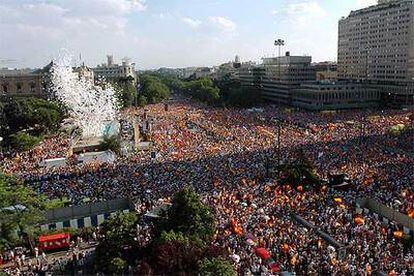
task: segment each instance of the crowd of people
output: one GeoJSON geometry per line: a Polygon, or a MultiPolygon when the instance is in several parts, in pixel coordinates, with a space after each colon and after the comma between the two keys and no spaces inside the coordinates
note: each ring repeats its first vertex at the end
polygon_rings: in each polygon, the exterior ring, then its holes
{"type": "Polygon", "coordinates": [[[2,271],[9,275],[51,275],[54,273],[60,273],[64,274],[70,271],[83,271],[90,262],[93,256],[91,248],[96,242],[98,229],[95,230],[91,236],[82,234],[86,239],[84,240],[81,235],[77,236],[71,240],[69,251],[63,252],[46,252],[36,247],[32,250],[28,248],[24,247],[11,248],[0,253],[0,266],[2,271]]]}
{"type": "Polygon", "coordinates": [[[180,99],[170,103],[168,111],[163,104],[151,105],[145,110],[129,109],[127,115],[151,125],[152,148],[148,151],[141,151],[126,157],[120,157],[112,164],[71,165],[54,169],[45,169],[41,164],[45,158],[66,157],[70,143],[66,137],[60,136],[49,139],[34,150],[1,160],[1,168],[4,172],[17,175],[38,192],[52,199],[66,197],[73,204],[81,204],[85,201],[101,201],[121,197],[129,197],[153,202],[171,195],[184,186],[191,185],[202,195],[203,200],[215,210],[218,225],[217,244],[226,248],[240,274],[261,272],[270,273],[268,264],[255,255],[253,248],[258,246],[267,248],[282,269],[303,274],[349,274],[358,275],[376,270],[396,275],[412,275],[414,271],[413,247],[407,248],[395,233],[403,230],[398,224],[385,224],[374,214],[356,212],[356,199],[366,197],[375,199],[402,213],[414,218],[414,154],[412,137],[406,133],[395,135],[389,130],[396,125],[412,126],[412,119],[408,111],[348,111],[319,113],[289,110],[271,106],[256,110],[212,108],[187,100],[180,99]],[[347,174],[354,186],[350,191],[337,191],[330,188],[303,190],[280,184],[274,172],[277,162],[288,163],[296,160],[298,149],[305,156],[321,179],[327,179],[329,174],[347,174]],[[322,230],[344,247],[345,253],[339,255],[340,248],[336,248],[321,238],[315,229],[322,230]],[[306,227],[294,220],[293,215],[299,215],[316,227],[306,227]]]}

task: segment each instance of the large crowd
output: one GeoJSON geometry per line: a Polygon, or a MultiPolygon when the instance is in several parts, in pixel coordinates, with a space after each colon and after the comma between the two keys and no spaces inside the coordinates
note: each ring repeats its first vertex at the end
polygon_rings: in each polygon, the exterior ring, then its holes
{"type": "Polygon", "coordinates": [[[126,157],[120,157],[112,164],[71,165],[54,169],[44,169],[41,162],[46,158],[66,157],[70,141],[64,136],[52,137],[31,151],[5,158],[1,162],[1,168],[4,172],[17,175],[38,192],[52,198],[68,198],[72,204],[82,204],[86,198],[90,201],[108,200],[117,197],[130,197],[151,202],[168,197],[184,186],[191,185],[202,195],[203,200],[215,210],[218,224],[217,244],[226,248],[240,274],[249,273],[270,273],[269,266],[253,253],[256,246],[267,248],[282,269],[303,274],[318,274],[359,275],[377,270],[394,275],[412,275],[414,271],[414,249],[404,247],[400,237],[395,237],[395,232],[404,230],[398,224],[385,224],[374,214],[356,212],[356,199],[364,197],[373,198],[402,213],[414,218],[414,160],[413,141],[408,132],[398,135],[390,133],[390,128],[398,124],[413,125],[409,111],[350,111],[317,113],[289,110],[270,106],[256,110],[212,108],[186,100],[175,100],[166,111],[163,104],[151,105],[145,110],[127,110],[129,116],[151,125],[152,148],[148,151],[141,151],[126,157]],[[354,186],[350,191],[339,191],[329,188],[304,191],[281,185],[268,170],[278,161],[288,163],[296,159],[299,149],[314,166],[318,176],[324,180],[331,174],[347,174],[354,186]],[[339,250],[321,238],[315,230],[304,226],[293,219],[293,215],[299,215],[345,247],[345,255],[340,257],[339,250]]]}

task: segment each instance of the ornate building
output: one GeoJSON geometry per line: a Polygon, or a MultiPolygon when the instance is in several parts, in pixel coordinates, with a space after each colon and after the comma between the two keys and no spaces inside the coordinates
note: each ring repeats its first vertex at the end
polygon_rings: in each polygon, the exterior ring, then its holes
{"type": "Polygon", "coordinates": [[[43,77],[42,70],[18,69],[19,70],[0,69],[0,91],[2,95],[11,95],[34,96],[42,96],[44,88],[43,83],[43,77]]]}
{"type": "MultiPolygon", "coordinates": [[[[43,97],[47,97],[50,86],[50,77],[51,67],[53,66],[53,62],[51,62],[42,69],[0,69],[0,95],[5,96],[24,96],[43,97]]],[[[82,77],[94,81],[94,74],[92,70],[84,65],[73,68],[73,72],[77,73],[79,77],[82,77]]]]}
{"type": "Polygon", "coordinates": [[[94,75],[96,79],[102,78],[110,82],[114,81],[118,81],[123,79],[132,78],[135,85],[138,80],[137,75],[135,71],[135,64],[130,62],[127,58],[123,60],[122,64],[115,64],[113,57],[114,56],[108,55],[106,65],[105,63],[94,68],[92,68],[94,75]]]}

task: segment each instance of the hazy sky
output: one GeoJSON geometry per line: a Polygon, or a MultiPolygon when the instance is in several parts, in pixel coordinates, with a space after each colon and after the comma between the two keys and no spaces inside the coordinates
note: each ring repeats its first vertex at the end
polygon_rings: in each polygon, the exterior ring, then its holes
{"type": "Polygon", "coordinates": [[[237,53],[243,61],[250,60],[258,61],[261,57],[278,53],[273,44],[274,38],[282,38],[287,41],[283,51],[290,50],[293,55],[311,54],[314,61],[336,60],[337,24],[339,17],[348,15],[350,11],[376,3],[376,0],[0,0],[0,67],[42,67],[63,48],[69,49],[78,57],[80,53],[88,66],[104,62],[108,53],[113,54],[117,62],[127,56],[137,63],[137,69],[214,65],[232,60],[237,53]]]}

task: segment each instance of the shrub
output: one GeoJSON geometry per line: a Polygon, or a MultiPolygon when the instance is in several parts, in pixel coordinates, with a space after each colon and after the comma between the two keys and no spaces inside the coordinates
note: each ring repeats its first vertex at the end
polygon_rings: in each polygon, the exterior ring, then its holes
{"type": "Polygon", "coordinates": [[[10,135],[11,144],[14,149],[21,151],[25,151],[29,150],[33,148],[40,143],[42,139],[40,137],[32,136],[24,132],[18,132],[18,133],[10,135]]]}

